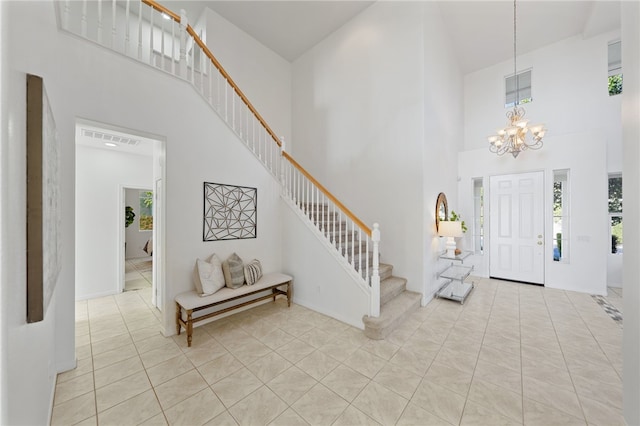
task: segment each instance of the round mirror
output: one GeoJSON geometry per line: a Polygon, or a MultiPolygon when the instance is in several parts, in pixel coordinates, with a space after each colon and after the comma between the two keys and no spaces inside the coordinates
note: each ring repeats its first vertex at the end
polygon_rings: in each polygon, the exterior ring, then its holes
{"type": "Polygon", "coordinates": [[[440,221],[448,221],[448,207],[447,200],[445,194],[441,192],[437,197],[436,208],[436,231],[438,231],[440,221]]]}

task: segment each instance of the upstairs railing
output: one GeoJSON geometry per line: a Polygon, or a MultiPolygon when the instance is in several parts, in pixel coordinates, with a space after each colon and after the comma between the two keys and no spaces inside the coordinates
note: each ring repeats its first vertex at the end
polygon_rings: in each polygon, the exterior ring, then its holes
{"type": "Polygon", "coordinates": [[[152,0],[61,0],[56,3],[60,25],[66,31],[190,82],[194,88],[283,186],[283,194],[305,214],[360,278],[370,287],[371,299],[369,316],[379,316],[380,304],[379,249],[380,233],[376,223],[372,231],[293,159],[284,149],[284,145],[207,47],[198,34],[189,23],[184,9],[179,15],[152,0]]]}

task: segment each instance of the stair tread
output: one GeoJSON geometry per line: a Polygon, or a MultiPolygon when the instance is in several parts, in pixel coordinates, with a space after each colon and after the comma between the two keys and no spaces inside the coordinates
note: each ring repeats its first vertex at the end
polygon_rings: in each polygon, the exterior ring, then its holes
{"type": "Polygon", "coordinates": [[[366,328],[378,330],[389,327],[393,327],[398,320],[406,315],[419,306],[422,296],[420,293],[405,290],[405,291],[381,307],[380,313],[380,317],[374,317],[364,316],[363,321],[366,328]]]}
{"type": "Polygon", "coordinates": [[[407,280],[404,278],[393,276],[391,276],[381,281],[380,286],[380,300],[381,306],[389,302],[395,297],[403,292],[406,288],[406,284],[407,280]]]}

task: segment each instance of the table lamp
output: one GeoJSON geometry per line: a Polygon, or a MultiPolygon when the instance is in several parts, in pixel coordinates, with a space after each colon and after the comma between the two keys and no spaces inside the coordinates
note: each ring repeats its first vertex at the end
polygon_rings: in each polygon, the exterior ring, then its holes
{"type": "Polygon", "coordinates": [[[439,236],[447,237],[446,246],[447,251],[446,252],[447,257],[455,257],[456,243],[454,237],[460,237],[463,235],[462,231],[461,222],[457,221],[440,221],[439,223],[438,232],[439,236]]]}

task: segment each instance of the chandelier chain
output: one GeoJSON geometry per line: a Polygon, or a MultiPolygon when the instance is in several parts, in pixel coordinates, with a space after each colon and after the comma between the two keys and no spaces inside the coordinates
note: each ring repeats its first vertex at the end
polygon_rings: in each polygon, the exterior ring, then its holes
{"type": "MultiPolygon", "coordinates": [[[[514,77],[516,86],[515,97],[512,110],[507,111],[506,115],[508,119],[508,123],[506,127],[497,130],[497,134],[488,137],[490,152],[502,155],[509,152],[515,158],[523,151],[528,149],[535,150],[540,149],[543,145],[543,138],[547,130],[542,123],[532,126],[528,124],[529,120],[524,118],[525,114],[525,109],[519,105],[520,101],[519,96],[519,79],[517,73],[517,0],[513,0],[513,31],[514,77]]],[[[530,101],[529,97],[526,101],[530,101]]]]}

